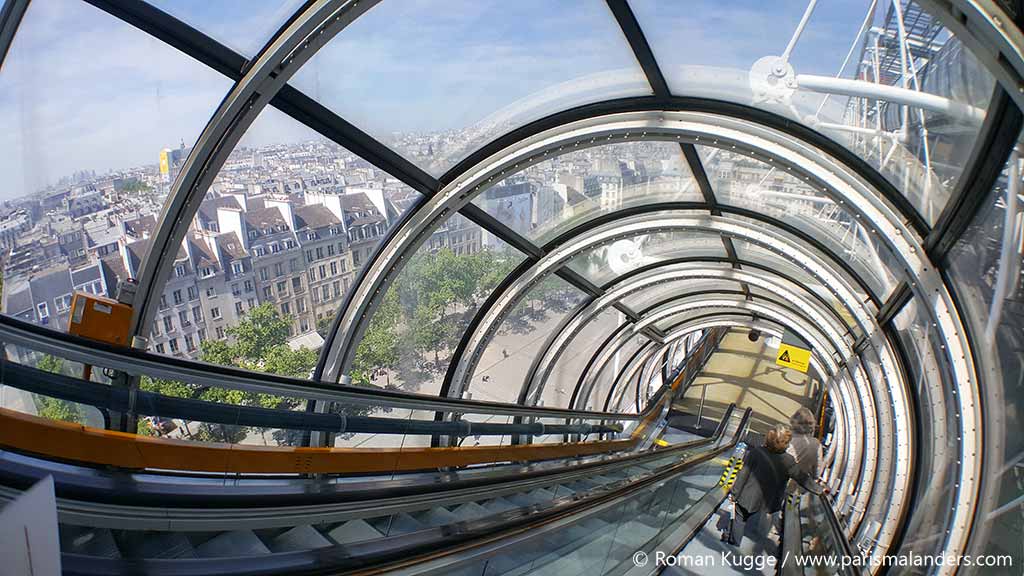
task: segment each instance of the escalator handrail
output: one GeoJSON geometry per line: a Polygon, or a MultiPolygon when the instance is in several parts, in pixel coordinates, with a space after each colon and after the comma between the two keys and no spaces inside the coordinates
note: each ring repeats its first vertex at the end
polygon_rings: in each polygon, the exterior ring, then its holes
{"type": "MultiPolygon", "coordinates": [[[[56,331],[5,315],[0,315],[0,344],[18,346],[77,362],[130,373],[215,387],[235,389],[289,397],[298,397],[376,407],[382,406],[394,408],[506,416],[594,420],[611,419],[622,421],[642,420],[645,414],[609,414],[602,412],[545,407],[532,407],[491,401],[471,400],[397,391],[370,386],[354,386],[289,377],[152,353],[139,349],[116,346],[56,331]]],[[[1,357],[4,364],[11,362],[1,357]]]]}
{"type": "Polygon", "coordinates": [[[127,389],[42,370],[18,363],[6,363],[3,367],[3,384],[25,391],[117,412],[132,411],[137,414],[227,425],[341,433],[407,434],[418,435],[446,434],[455,436],[490,435],[600,434],[621,432],[621,426],[583,423],[571,424],[546,424],[539,422],[519,424],[475,422],[467,420],[439,421],[307,412],[220,403],[188,398],[178,398],[140,390],[132,393],[127,389]]]}
{"type": "MultiPolygon", "coordinates": [[[[852,560],[855,556],[853,548],[845,534],[839,521],[835,513],[832,503],[827,495],[825,493],[814,495],[819,501],[834,539],[842,549],[842,553],[847,559],[852,560]]],[[[840,572],[849,576],[859,576],[860,573],[854,568],[852,561],[848,561],[845,566],[840,566],[840,572]]]]}
{"type": "Polygon", "coordinates": [[[365,542],[306,551],[290,552],[252,557],[219,558],[198,560],[170,560],[152,559],[128,561],[66,553],[62,555],[64,569],[70,574],[95,575],[137,570],[156,576],[207,573],[216,573],[223,575],[271,573],[280,574],[300,571],[304,574],[327,573],[372,567],[382,570],[420,561],[422,556],[449,555],[515,533],[537,529],[562,518],[582,513],[606,503],[624,499],[652,484],[682,473],[734,447],[745,432],[752,411],[748,408],[731,442],[676,463],[670,464],[638,477],[599,487],[590,492],[553,499],[549,502],[520,508],[474,520],[470,520],[365,542]]]}
{"type": "Polygon", "coordinates": [[[403,478],[321,485],[312,490],[304,480],[296,479],[296,489],[288,491],[274,485],[271,492],[263,489],[246,490],[243,485],[225,485],[222,478],[214,478],[208,490],[202,491],[193,478],[184,478],[180,484],[171,484],[165,480],[148,483],[125,474],[114,474],[110,477],[97,477],[98,471],[87,468],[80,474],[68,471],[69,466],[42,460],[38,468],[16,460],[4,460],[0,451],[0,484],[17,489],[26,489],[45,476],[53,476],[58,497],[77,501],[122,506],[144,506],[162,508],[247,508],[276,506],[324,505],[436,493],[440,494],[519,481],[525,482],[547,477],[555,479],[582,472],[592,473],[610,466],[643,463],[719,441],[735,411],[734,403],[727,409],[713,437],[643,452],[620,454],[601,459],[548,469],[535,466],[518,466],[491,476],[413,483],[403,478]]]}

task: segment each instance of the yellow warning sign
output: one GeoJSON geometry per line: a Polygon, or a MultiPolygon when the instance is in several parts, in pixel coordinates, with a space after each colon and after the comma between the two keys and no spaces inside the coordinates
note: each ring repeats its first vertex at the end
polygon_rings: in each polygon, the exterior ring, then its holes
{"type": "Polygon", "coordinates": [[[781,366],[795,369],[805,373],[809,370],[810,350],[797,347],[790,344],[782,343],[779,347],[776,363],[781,366]]]}

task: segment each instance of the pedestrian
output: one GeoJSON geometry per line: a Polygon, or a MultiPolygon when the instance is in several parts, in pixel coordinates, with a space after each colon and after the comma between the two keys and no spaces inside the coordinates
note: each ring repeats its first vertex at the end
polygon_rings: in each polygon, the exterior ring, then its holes
{"type": "Polygon", "coordinates": [[[816,422],[813,414],[807,407],[800,407],[791,417],[789,421],[792,434],[792,438],[787,452],[794,457],[801,472],[806,474],[815,479],[821,478],[823,463],[823,453],[821,443],[815,435],[816,422]]]}
{"type": "Polygon", "coordinates": [[[767,538],[771,525],[767,517],[780,511],[785,500],[787,481],[793,479],[812,492],[819,492],[811,475],[802,473],[793,456],[786,453],[792,435],[788,428],[782,425],[778,425],[766,434],[764,446],[749,446],[743,460],[743,465],[730,491],[730,496],[735,508],[733,521],[728,540],[740,548],[740,554],[757,555],[775,552],[769,550],[775,545],[767,538]]]}

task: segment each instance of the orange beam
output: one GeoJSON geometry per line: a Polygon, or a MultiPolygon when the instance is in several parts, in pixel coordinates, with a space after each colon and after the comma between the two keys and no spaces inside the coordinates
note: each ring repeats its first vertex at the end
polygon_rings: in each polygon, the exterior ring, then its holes
{"type": "Polygon", "coordinates": [[[529,461],[582,456],[629,449],[637,443],[638,438],[597,442],[437,448],[391,448],[369,449],[284,447],[270,447],[217,443],[205,443],[143,436],[94,428],[42,418],[0,408],[0,446],[53,458],[133,469],[147,468],[230,473],[329,473],[410,471],[508,461],[529,461]]]}
{"type": "MultiPolygon", "coordinates": [[[[229,473],[362,473],[424,470],[511,461],[520,462],[575,457],[631,449],[639,443],[643,432],[658,418],[660,406],[642,419],[628,439],[593,442],[433,448],[426,447],[365,449],[343,448],[270,447],[219,443],[210,443],[151,437],[87,427],[82,425],[52,420],[0,408],[0,446],[56,459],[131,469],[156,469],[229,473]]],[[[673,393],[681,381],[678,377],[671,385],[673,393]]],[[[669,400],[673,394],[665,394],[662,402],[669,400]]]]}

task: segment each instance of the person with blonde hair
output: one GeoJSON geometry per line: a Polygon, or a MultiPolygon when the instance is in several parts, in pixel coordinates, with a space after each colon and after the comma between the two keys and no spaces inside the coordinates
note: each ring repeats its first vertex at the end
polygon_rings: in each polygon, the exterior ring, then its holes
{"type": "Polygon", "coordinates": [[[730,491],[730,496],[735,508],[732,528],[726,540],[740,547],[743,554],[760,554],[768,552],[770,523],[766,521],[769,515],[780,511],[785,500],[787,481],[793,479],[809,490],[818,493],[812,481],[813,475],[802,471],[793,456],[787,453],[792,434],[785,425],[777,425],[766,434],[763,446],[753,446],[748,448],[744,456],[743,465],[730,491]],[[750,542],[750,546],[744,546],[744,538],[750,542]]]}

